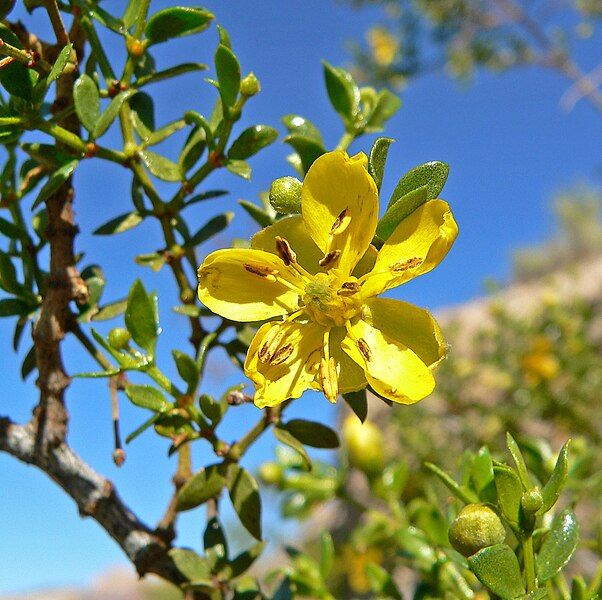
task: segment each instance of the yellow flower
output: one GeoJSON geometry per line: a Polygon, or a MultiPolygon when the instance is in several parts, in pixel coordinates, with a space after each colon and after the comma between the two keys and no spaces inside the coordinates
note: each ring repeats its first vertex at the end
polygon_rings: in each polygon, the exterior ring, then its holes
{"type": "Polygon", "coordinates": [[[432,369],[445,356],[445,346],[439,327],[429,312],[401,301],[375,298],[379,294],[431,270],[444,258],[457,235],[457,226],[448,205],[443,200],[429,200],[401,222],[378,252],[371,244],[378,220],[378,190],[367,170],[367,157],[362,153],[350,158],[345,152],[335,151],[323,155],[316,160],[306,175],[302,190],[302,214],[281,219],[254,236],[251,249],[223,249],[210,254],[199,269],[199,299],[214,312],[233,321],[248,322],[276,319],[261,326],[250,345],[244,371],[256,386],[255,403],[258,407],[274,406],[289,398],[298,398],[307,388],[321,390],[332,403],[339,394],[363,389],[369,384],[380,396],[409,405],[430,394],[435,386],[432,369]]]}
{"type": "Polygon", "coordinates": [[[560,369],[560,365],[557,358],[552,352],[553,344],[551,340],[545,336],[537,336],[533,342],[531,351],[524,355],[521,360],[521,365],[525,378],[529,384],[537,385],[543,381],[555,379],[560,369]]]}
{"type": "Polygon", "coordinates": [[[367,35],[369,44],[371,48],[373,58],[377,65],[385,67],[390,65],[394,61],[399,48],[399,41],[385,29],[381,27],[376,27],[369,30],[367,35]]]}

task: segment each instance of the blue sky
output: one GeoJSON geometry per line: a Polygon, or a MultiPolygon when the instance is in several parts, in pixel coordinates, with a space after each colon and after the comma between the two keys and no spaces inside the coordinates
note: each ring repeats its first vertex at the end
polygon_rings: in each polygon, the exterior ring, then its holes
{"type": "MultiPolygon", "coordinates": [[[[485,277],[507,278],[512,249],[545,239],[554,229],[549,204],[551,196],[572,183],[593,180],[600,164],[602,132],[600,114],[582,100],[571,113],[563,113],[557,102],[569,84],[555,73],[528,68],[500,76],[481,73],[466,90],[438,74],[418,80],[403,93],[403,107],[385,133],[397,140],[391,150],[382,194],[386,200],[401,173],[427,160],[443,160],[451,164],[451,174],[442,196],[452,204],[461,233],[449,256],[438,269],[397,291],[396,296],[433,309],[462,302],[482,293],[485,277]]],[[[331,148],[341,135],[341,127],[325,96],[320,59],[339,65],[347,63],[346,41],[360,38],[368,25],[380,17],[376,7],[357,12],[336,1],[207,1],[205,5],[229,31],[245,72],[253,70],[262,82],[262,93],[250,102],[240,129],[258,122],[280,127],[279,116],[295,112],[316,121],[331,148]]],[[[80,519],[72,502],[41,473],[0,454],[0,524],[0,592],[85,583],[94,574],[124,560],[120,550],[93,521],[80,519]]],[[[76,244],[88,253],[83,263],[103,263],[108,282],[105,299],[122,298],[134,277],[142,277],[147,286],[160,290],[162,330],[159,364],[173,374],[169,353],[173,347],[186,350],[186,322],[170,310],[177,298],[167,270],[155,274],[134,264],[133,255],[161,248],[160,230],[150,222],[118,237],[100,239],[87,233],[112,217],[129,210],[129,181],[122,168],[88,161],[77,170],[76,212],[82,231],[76,244]]],[[[150,524],[159,519],[171,492],[170,478],[175,462],[166,458],[167,443],[148,433],[128,448],[128,459],[120,471],[111,462],[111,429],[109,399],[105,383],[75,381],[67,395],[72,419],[69,440],[82,456],[115,482],[124,499],[150,524]]],[[[193,230],[216,213],[236,209],[237,198],[256,200],[258,192],[268,188],[274,178],[292,173],[284,160],[288,148],[278,142],[252,160],[253,178],[249,184],[227,173],[219,173],[209,181],[209,188],[226,188],[233,192],[223,199],[198,205],[188,213],[193,230]]],[[[32,377],[23,385],[10,352],[12,324],[5,319],[0,325],[0,352],[7,355],[0,372],[1,413],[26,421],[37,398],[32,377]]],[[[198,74],[186,76],[174,86],[155,86],[159,125],[191,108],[207,114],[216,94],[198,74]]],[[[160,66],[186,60],[210,63],[217,37],[214,27],[204,34],[161,46],[160,66]]],[[[229,366],[225,356],[213,357],[205,391],[215,393],[243,379],[229,366]]],[[[294,405],[291,414],[333,421],[334,411],[320,396],[309,394],[294,405]]],[[[254,407],[240,407],[225,426],[222,436],[231,440],[258,417],[254,407]]],[[[228,243],[231,236],[247,236],[253,230],[251,220],[239,211],[228,234],[201,249],[201,254],[228,243]]],[[[199,540],[199,511],[183,515],[181,543],[196,546],[199,540]]],[[[95,367],[69,339],[65,344],[65,359],[72,373],[95,367]]],[[[147,415],[121,401],[123,433],[133,430],[147,415]]],[[[591,68],[599,57],[600,35],[584,44],[577,59],[591,68]]],[[[271,455],[273,444],[268,433],[246,463],[252,468],[271,455]]],[[[271,508],[266,524],[267,536],[281,534],[282,525],[271,508]]],[[[208,447],[200,442],[195,448],[195,462],[198,467],[211,458],[208,447]]],[[[362,139],[351,148],[368,152],[373,138],[362,139]]],[[[119,0],[102,3],[109,10],[123,5],[119,0]]],[[[103,143],[117,143],[115,132],[109,133],[103,143]]],[[[42,12],[38,10],[33,20],[43,26],[42,12]]],[[[169,2],[154,0],[153,11],[169,2]]],[[[174,147],[168,144],[164,151],[173,157],[174,147]]]]}

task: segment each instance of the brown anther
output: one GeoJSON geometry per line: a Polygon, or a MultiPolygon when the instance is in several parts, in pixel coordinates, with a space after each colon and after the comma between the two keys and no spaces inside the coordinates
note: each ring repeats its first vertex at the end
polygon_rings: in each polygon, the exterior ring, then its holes
{"type": "Polygon", "coordinates": [[[343,296],[350,296],[355,294],[360,291],[361,285],[357,282],[344,282],[341,287],[337,292],[338,295],[343,296]]]}
{"type": "Polygon", "coordinates": [[[258,352],[259,359],[264,362],[269,362],[270,360],[277,350],[280,343],[284,335],[284,329],[277,327],[272,327],[266,336],[263,343],[258,352]]]}
{"type": "Polygon", "coordinates": [[[346,207],[339,215],[335,220],[332,226],[330,231],[330,235],[337,235],[343,232],[348,226],[351,220],[349,213],[346,207]]]}
{"type": "Polygon", "coordinates": [[[285,264],[287,266],[291,265],[296,263],[296,253],[291,249],[290,245],[286,239],[280,236],[276,236],[275,240],[276,244],[276,249],[278,254],[285,264]]]}
{"type": "Polygon", "coordinates": [[[121,86],[121,82],[117,79],[115,79],[111,81],[110,85],[107,91],[110,98],[115,97],[120,91],[121,86]]]}
{"type": "Polygon", "coordinates": [[[276,351],[273,356],[269,361],[271,365],[278,365],[282,363],[292,355],[294,348],[293,344],[287,343],[276,351]]]}
{"type": "Polygon", "coordinates": [[[84,156],[86,158],[90,158],[94,156],[98,152],[99,148],[97,144],[93,142],[88,142],[85,147],[84,156]]]}
{"type": "Polygon", "coordinates": [[[327,253],[326,253],[324,257],[319,261],[319,265],[325,269],[329,269],[333,267],[338,260],[341,254],[341,250],[333,250],[327,253]]]}
{"type": "Polygon", "coordinates": [[[395,263],[389,267],[391,271],[396,272],[403,272],[410,269],[422,264],[423,260],[418,257],[414,257],[404,261],[402,261],[395,263]]]}
{"type": "Polygon", "coordinates": [[[246,263],[243,265],[245,270],[251,273],[259,276],[263,278],[267,278],[274,275],[279,274],[277,270],[265,265],[246,263]]]}
{"type": "Polygon", "coordinates": [[[208,161],[213,167],[218,168],[223,166],[224,164],[224,157],[222,153],[214,151],[213,151],[209,153],[208,157],[208,161]]]}
{"type": "Polygon", "coordinates": [[[117,467],[121,467],[124,463],[126,459],[126,455],[125,451],[121,448],[118,448],[114,450],[112,458],[114,463],[117,467]]]}
{"type": "Polygon", "coordinates": [[[368,344],[362,337],[357,340],[357,345],[360,352],[366,361],[369,362],[372,358],[372,353],[368,344]]]}

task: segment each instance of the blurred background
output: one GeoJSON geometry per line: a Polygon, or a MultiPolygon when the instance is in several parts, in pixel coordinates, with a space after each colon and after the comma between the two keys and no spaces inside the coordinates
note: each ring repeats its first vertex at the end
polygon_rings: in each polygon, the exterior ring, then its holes
{"type": "MultiPolygon", "coordinates": [[[[244,71],[255,71],[263,90],[247,107],[248,121],[280,127],[280,117],[295,112],[317,123],[331,148],[343,132],[324,91],[321,59],[351,69],[360,80],[389,86],[401,95],[404,104],[384,134],[397,140],[390,150],[382,196],[387,199],[401,174],[424,161],[443,160],[452,168],[443,196],[452,206],[461,232],[445,263],[429,274],[394,291],[393,295],[438,313],[451,346],[451,356],[439,370],[437,394],[415,407],[390,409],[373,399],[369,416],[378,420],[386,408],[388,448],[418,473],[424,459],[454,469],[463,449],[500,448],[505,430],[516,432],[540,461],[549,460],[567,437],[573,437],[583,468],[584,515],[593,533],[599,514],[595,483],[587,479],[599,468],[602,383],[602,91],[602,34],[596,27],[602,14],[602,3],[595,0],[556,2],[476,2],[455,0],[358,2],[298,1],[219,2],[209,0],[204,4],[229,31],[244,71]]],[[[135,578],[121,553],[93,521],[81,520],[70,500],[42,474],[0,454],[0,595],[24,598],[140,598],[169,594],[153,585],[132,588],[135,578]]],[[[86,262],[104,264],[107,298],[123,298],[134,276],[161,292],[159,354],[184,343],[185,320],[171,310],[178,297],[167,275],[135,264],[134,255],[156,251],[161,233],[148,224],[111,238],[90,235],[98,225],[125,211],[130,182],[117,166],[105,164],[102,174],[91,160],[76,171],[76,207],[81,232],[76,245],[86,250],[86,262]]],[[[110,402],[105,383],[75,380],[69,391],[70,443],[88,462],[111,479],[144,521],[157,522],[170,497],[173,460],[167,457],[168,442],[144,435],[127,448],[127,459],[121,470],[113,465],[110,402]]],[[[230,190],[229,196],[197,205],[198,223],[227,209],[237,212],[230,228],[206,245],[206,253],[253,233],[257,228],[236,203],[239,198],[255,201],[276,177],[293,174],[285,159],[289,149],[277,142],[254,158],[251,183],[219,171],[211,180],[212,188],[230,190]]],[[[199,74],[183,77],[176,90],[165,84],[154,90],[159,125],[192,108],[205,115],[215,101],[199,74]]],[[[32,375],[24,383],[11,356],[0,367],[1,412],[19,421],[27,420],[37,397],[32,375]]],[[[217,35],[214,28],[200,37],[181,39],[163,47],[159,67],[187,59],[211,64],[217,35]]],[[[266,492],[264,526],[273,545],[302,532],[296,520],[283,518],[272,494],[266,492]]],[[[340,413],[316,394],[308,393],[291,407],[290,414],[337,424],[340,413]]],[[[212,357],[206,393],[218,393],[241,378],[225,355],[212,357]]],[[[234,438],[256,409],[245,405],[224,425],[224,439],[234,438]]],[[[91,361],[67,340],[66,361],[72,372],[94,370],[91,361]]],[[[180,544],[197,545],[197,512],[182,515],[180,544]]],[[[265,435],[250,457],[252,470],[273,457],[274,441],[265,435]]],[[[139,409],[122,403],[122,430],[128,434],[146,418],[139,409]]],[[[49,32],[43,14],[15,10],[42,38],[49,32]]],[[[11,323],[1,321],[0,353],[11,354],[11,323]]],[[[367,135],[350,150],[368,152],[373,138],[367,135]]],[[[315,451],[314,456],[328,464],[337,461],[333,452],[315,451]]],[[[405,492],[412,498],[422,486],[418,474],[405,492]]],[[[120,14],[122,0],[106,0],[104,8],[120,14]]],[[[201,445],[194,450],[199,465],[210,452],[201,445]]],[[[174,2],[153,0],[152,12],[174,2]]],[[[110,50],[125,56],[116,36],[110,50]]],[[[236,519],[226,517],[226,526],[234,532],[236,519]]],[[[183,140],[176,135],[168,142],[179,148],[183,140]]],[[[353,584],[342,572],[342,589],[353,584]]],[[[591,557],[580,558],[586,570],[591,557]]],[[[345,520],[335,525],[345,531],[345,520]]]]}

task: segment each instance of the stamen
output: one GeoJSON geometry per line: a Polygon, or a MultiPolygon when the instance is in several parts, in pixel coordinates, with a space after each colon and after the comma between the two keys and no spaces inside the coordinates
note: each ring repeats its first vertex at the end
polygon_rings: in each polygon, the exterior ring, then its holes
{"type": "Polygon", "coordinates": [[[280,236],[276,236],[275,240],[276,242],[276,249],[278,254],[287,267],[297,262],[296,257],[296,253],[292,249],[290,245],[287,240],[280,236]]]}
{"type": "Polygon", "coordinates": [[[278,270],[272,268],[266,265],[248,263],[244,263],[244,269],[249,272],[271,281],[275,281],[276,279],[274,276],[278,274],[278,270]]]}
{"type": "Polygon", "coordinates": [[[277,365],[283,363],[286,359],[290,357],[294,350],[294,345],[291,343],[287,343],[276,351],[276,352],[273,356],[269,361],[271,365],[277,365]]]}
{"type": "Polygon", "coordinates": [[[396,272],[403,272],[409,269],[419,266],[424,260],[418,257],[414,257],[404,261],[402,261],[395,263],[389,267],[391,271],[396,272]]]}
{"type": "Polygon", "coordinates": [[[284,335],[284,328],[281,326],[273,326],[268,332],[261,347],[258,352],[259,359],[263,362],[269,362],[276,352],[281,341],[284,335]]]}
{"type": "Polygon", "coordinates": [[[320,362],[320,380],[323,391],[327,399],[332,403],[336,402],[338,394],[338,379],[337,366],[334,358],[331,357],[327,360],[323,357],[320,362]]]}
{"type": "Polygon", "coordinates": [[[327,270],[331,268],[335,265],[339,258],[341,254],[341,250],[331,250],[330,252],[326,253],[324,257],[318,262],[320,266],[327,270]]]}
{"type": "Polygon", "coordinates": [[[372,357],[372,353],[370,348],[366,340],[362,338],[357,338],[357,345],[360,352],[364,358],[367,362],[371,361],[372,357]]]}
{"type": "Polygon", "coordinates": [[[343,296],[350,296],[355,294],[360,291],[361,285],[357,282],[344,282],[341,287],[337,292],[338,295],[343,296]]]}
{"type": "Polygon", "coordinates": [[[351,216],[349,215],[348,208],[345,208],[339,215],[334,222],[332,226],[330,231],[330,235],[338,235],[342,233],[346,230],[349,225],[351,220],[351,216]]]}

